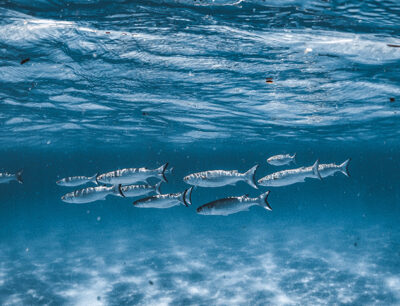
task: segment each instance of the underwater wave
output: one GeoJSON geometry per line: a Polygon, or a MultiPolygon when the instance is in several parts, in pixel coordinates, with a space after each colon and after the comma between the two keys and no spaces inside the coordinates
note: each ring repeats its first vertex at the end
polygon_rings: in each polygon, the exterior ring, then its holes
{"type": "Polygon", "coordinates": [[[4,4],[0,9],[0,55],[2,59],[0,70],[0,118],[2,131],[0,140],[6,147],[13,138],[27,145],[39,146],[49,144],[62,145],[75,142],[77,138],[122,145],[136,142],[138,137],[164,142],[182,143],[243,138],[250,140],[274,140],[296,138],[307,140],[370,140],[385,135],[385,139],[397,139],[400,130],[398,104],[400,100],[399,74],[400,48],[392,47],[400,42],[400,5],[394,1],[372,1],[339,5],[309,1],[287,1],[279,7],[265,2],[203,1],[201,6],[195,1],[165,1],[157,6],[154,2],[116,3],[98,1],[87,4],[79,1],[62,3],[17,1],[4,4]],[[63,133],[63,140],[56,136],[63,133]]]}

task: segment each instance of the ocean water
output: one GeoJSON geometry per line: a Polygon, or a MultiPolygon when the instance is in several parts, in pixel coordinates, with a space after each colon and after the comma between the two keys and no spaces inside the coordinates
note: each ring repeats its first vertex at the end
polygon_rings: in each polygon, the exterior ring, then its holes
{"type": "Polygon", "coordinates": [[[400,303],[400,1],[287,0],[281,1],[210,0],[182,1],[54,1],[0,0],[0,171],[14,173],[23,168],[23,185],[15,181],[0,186],[0,305],[396,305],[400,303]],[[318,159],[322,163],[341,163],[350,157],[349,177],[339,173],[321,180],[311,179],[290,186],[255,189],[243,182],[219,188],[195,188],[190,207],[178,206],[167,209],[144,209],[133,206],[134,199],[108,196],[106,200],[83,204],[68,204],[60,199],[65,193],[94,184],[74,188],[58,186],[56,181],[66,176],[89,175],[132,167],[157,168],[166,162],[175,169],[161,186],[162,193],[182,192],[189,187],[181,178],[191,173],[217,169],[245,171],[259,163],[256,179],[280,170],[311,165],[318,159]],[[215,199],[246,194],[255,197],[268,190],[272,212],[257,206],[230,216],[204,216],[196,213],[196,208],[215,199]],[[283,153],[297,153],[296,165],[278,167],[267,164],[267,157],[283,153]]]}

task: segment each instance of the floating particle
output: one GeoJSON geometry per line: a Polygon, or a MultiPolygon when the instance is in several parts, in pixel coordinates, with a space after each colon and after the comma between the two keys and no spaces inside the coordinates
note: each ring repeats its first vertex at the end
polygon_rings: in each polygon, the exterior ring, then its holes
{"type": "Polygon", "coordinates": [[[107,32],[104,33],[109,34],[111,33],[107,31],[107,32]]]}
{"type": "Polygon", "coordinates": [[[153,281],[149,280],[149,284],[152,285],[154,284],[153,281]]]}
{"type": "Polygon", "coordinates": [[[50,145],[51,144],[51,140],[49,140],[45,143],[48,145],[50,145]]]}
{"type": "Polygon", "coordinates": [[[25,251],[28,252],[29,252],[29,248],[26,248],[25,251]]]}
{"type": "Polygon", "coordinates": [[[147,116],[148,114],[148,112],[142,112],[143,117],[144,116],[147,116]]]}
{"type": "Polygon", "coordinates": [[[306,54],[313,51],[313,49],[311,48],[306,48],[304,52],[304,54],[306,54]]]}
{"type": "Polygon", "coordinates": [[[101,221],[101,217],[99,215],[97,218],[97,221],[101,221]]]}
{"type": "Polygon", "coordinates": [[[266,78],[266,83],[273,83],[273,78],[266,78]]]}
{"type": "Polygon", "coordinates": [[[89,214],[90,214],[90,210],[87,210],[86,213],[89,214]]]}
{"type": "Polygon", "coordinates": [[[354,242],[354,246],[357,247],[358,246],[357,242],[354,242]]]}
{"type": "Polygon", "coordinates": [[[388,47],[399,48],[400,48],[400,45],[394,44],[387,44],[388,47]]]}
{"type": "Polygon", "coordinates": [[[22,60],[21,61],[20,63],[21,65],[26,63],[26,62],[30,61],[30,58],[26,58],[22,60]]]}
{"type": "Polygon", "coordinates": [[[101,299],[101,297],[99,296],[97,296],[97,301],[100,301],[101,299]]]}
{"type": "Polygon", "coordinates": [[[389,100],[391,101],[389,102],[393,102],[391,103],[395,102],[395,98],[393,97],[392,96],[389,100]]]}
{"type": "Polygon", "coordinates": [[[92,56],[95,58],[97,57],[97,54],[95,53],[94,52],[92,56]]]}

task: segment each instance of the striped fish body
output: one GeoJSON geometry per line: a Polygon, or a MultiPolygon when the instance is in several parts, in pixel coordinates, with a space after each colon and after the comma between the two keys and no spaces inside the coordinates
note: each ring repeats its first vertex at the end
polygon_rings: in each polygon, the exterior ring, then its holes
{"type": "Polygon", "coordinates": [[[97,177],[98,182],[106,184],[117,185],[121,184],[124,185],[131,184],[139,182],[146,182],[146,180],[152,177],[156,177],[162,179],[160,180],[166,181],[164,173],[168,165],[168,163],[156,169],[138,168],[128,168],[120,170],[117,170],[102,174],[97,177]]]}
{"type": "Polygon", "coordinates": [[[67,177],[60,180],[55,183],[60,186],[70,187],[74,187],[86,184],[86,183],[93,182],[97,184],[96,178],[97,176],[97,174],[91,177],[83,176],[81,176],[67,177]]]}
{"type": "Polygon", "coordinates": [[[220,199],[203,205],[197,208],[197,213],[204,215],[220,215],[225,216],[243,211],[247,211],[250,207],[255,205],[264,207],[268,210],[272,210],[267,201],[269,191],[256,198],[251,198],[246,195],[238,197],[232,197],[220,199]]]}
{"type": "Polygon", "coordinates": [[[90,187],[83,189],[77,190],[73,192],[69,193],[61,197],[62,201],[69,203],[76,204],[80,204],[92,202],[100,200],[104,200],[108,195],[116,193],[116,189],[119,186],[113,186],[109,187],[105,186],[97,186],[95,187],[90,187]]]}
{"type": "Polygon", "coordinates": [[[0,173],[0,183],[8,183],[12,181],[16,180],[16,176],[15,174],[5,173],[0,173]]]}
{"type": "Polygon", "coordinates": [[[292,155],[286,154],[284,155],[276,155],[269,158],[267,160],[268,163],[275,166],[279,166],[286,165],[292,162],[296,162],[295,161],[296,154],[292,155]]]}
{"type": "Polygon", "coordinates": [[[16,181],[22,184],[23,183],[22,178],[22,169],[15,174],[9,173],[8,172],[0,173],[0,184],[4,183],[8,183],[12,181],[16,181]]]}
{"type": "Polygon", "coordinates": [[[206,171],[192,174],[184,178],[185,182],[191,185],[203,187],[220,187],[228,185],[233,185],[240,181],[245,180],[244,175],[235,170],[230,171],[218,170],[211,171],[206,171]]]}
{"type": "Polygon", "coordinates": [[[174,194],[170,194],[158,195],[139,200],[134,203],[135,206],[141,208],[155,208],[164,209],[180,205],[182,204],[182,203],[181,199],[180,201],[181,193],[176,193],[174,194]]]}
{"type": "Polygon", "coordinates": [[[180,205],[184,205],[186,206],[191,205],[191,193],[194,187],[192,187],[180,193],[165,194],[161,194],[153,196],[138,200],[133,203],[135,207],[144,208],[153,208],[164,209],[180,205]]]}
{"type": "Polygon", "coordinates": [[[302,182],[304,182],[306,178],[320,178],[318,170],[319,164],[317,160],[316,163],[311,167],[303,167],[295,169],[283,170],[266,176],[258,180],[258,184],[262,186],[273,187],[277,187],[286,186],[302,182]]]}
{"type": "Polygon", "coordinates": [[[122,186],[120,187],[119,192],[125,197],[135,197],[147,195],[150,193],[155,192],[159,194],[160,193],[159,189],[161,182],[157,184],[152,186],[153,185],[132,185],[122,186]]]}
{"type": "Polygon", "coordinates": [[[237,182],[244,181],[253,187],[257,189],[254,179],[255,172],[258,167],[258,164],[244,173],[240,173],[236,170],[224,171],[226,170],[215,170],[207,171],[191,174],[187,176],[183,179],[186,183],[194,186],[207,187],[220,187],[228,185],[235,185],[237,182]]]}

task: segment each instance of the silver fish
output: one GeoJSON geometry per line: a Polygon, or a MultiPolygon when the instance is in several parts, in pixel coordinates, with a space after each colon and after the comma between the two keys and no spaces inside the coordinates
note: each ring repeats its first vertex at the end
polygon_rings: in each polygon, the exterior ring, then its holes
{"type": "Polygon", "coordinates": [[[98,174],[93,175],[95,176],[89,177],[85,176],[81,176],[67,177],[57,181],[56,184],[60,186],[70,187],[74,187],[78,186],[91,182],[98,184],[97,179],[98,174]]]}
{"type": "Polygon", "coordinates": [[[0,184],[3,183],[8,183],[12,181],[16,181],[20,183],[21,184],[23,184],[22,176],[23,170],[21,170],[16,173],[17,174],[6,173],[8,172],[0,173],[0,184]]]}
{"type": "Polygon", "coordinates": [[[254,188],[258,189],[255,180],[255,173],[259,165],[256,165],[244,173],[240,173],[236,170],[224,171],[226,170],[215,170],[207,171],[191,174],[183,178],[186,183],[194,186],[209,187],[219,187],[227,185],[234,185],[240,181],[244,181],[254,188]]]}
{"type": "Polygon", "coordinates": [[[319,165],[319,161],[317,160],[312,167],[303,167],[295,169],[283,170],[266,176],[258,180],[258,184],[262,186],[267,186],[276,187],[285,186],[301,182],[304,182],[306,178],[317,178],[321,179],[318,169],[319,165]]]}
{"type": "Polygon", "coordinates": [[[168,166],[168,162],[162,166],[156,169],[138,168],[130,168],[119,170],[117,170],[102,174],[97,177],[97,181],[101,183],[114,185],[123,184],[123,185],[130,184],[138,182],[147,182],[147,178],[155,177],[160,178],[162,181],[167,182],[165,175],[165,171],[168,166]]]}
{"type": "Polygon", "coordinates": [[[77,190],[73,192],[68,193],[61,197],[61,200],[68,203],[79,204],[92,202],[100,200],[104,200],[109,195],[115,195],[121,187],[121,185],[116,186],[102,186],[90,187],[83,189],[77,190]]]}
{"type": "Polygon", "coordinates": [[[276,155],[269,158],[267,160],[268,163],[275,166],[279,166],[286,165],[292,162],[295,163],[296,153],[294,153],[291,157],[289,154],[281,155],[276,155]]]}
{"type": "Polygon", "coordinates": [[[335,163],[325,164],[320,164],[318,168],[320,174],[322,178],[324,178],[333,175],[337,172],[340,172],[344,174],[344,175],[348,177],[350,176],[348,170],[348,164],[351,159],[349,158],[341,164],[339,165],[333,164],[335,163]]]}
{"type": "Polygon", "coordinates": [[[204,215],[221,215],[225,216],[236,213],[242,211],[246,211],[252,206],[257,205],[262,207],[268,210],[272,210],[272,209],[267,200],[270,191],[267,191],[259,196],[258,198],[251,198],[246,195],[238,197],[232,197],[220,199],[203,205],[197,208],[197,213],[204,215]]]}
{"type": "Polygon", "coordinates": [[[161,194],[160,191],[160,186],[162,182],[161,180],[160,182],[155,185],[151,186],[152,185],[133,185],[121,186],[121,187],[118,191],[118,193],[123,195],[125,197],[136,197],[146,195],[152,192],[156,192],[157,194],[161,194]]]}
{"type": "Polygon", "coordinates": [[[182,204],[187,207],[192,204],[191,201],[191,194],[194,187],[190,187],[192,188],[187,189],[183,192],[179,193],[167,194],[163,194],[152,196],[132,202],[134,206],[141,208],[156,208],[163,209],[168,208],[182,204]]]}

